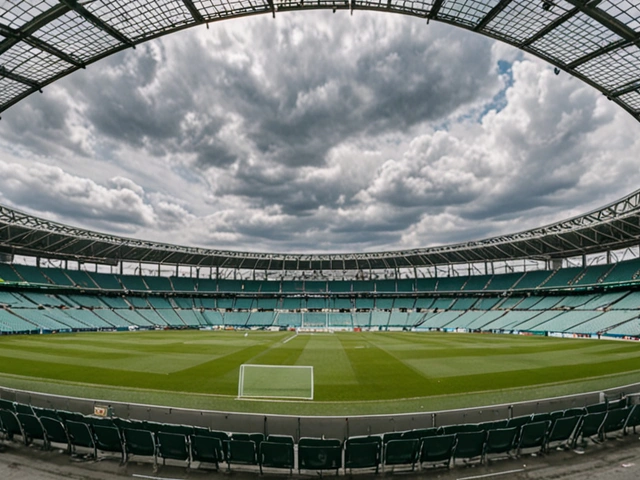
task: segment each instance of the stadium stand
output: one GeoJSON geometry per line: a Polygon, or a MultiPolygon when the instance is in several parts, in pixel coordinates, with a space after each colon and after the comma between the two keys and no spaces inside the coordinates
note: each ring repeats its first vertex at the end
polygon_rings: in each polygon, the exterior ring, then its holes
{"type": "Polygon", "coordinates": [[[27,446],[37,439],[45,450],[53,449],[54,444],[66,447],[70,456],[86,455],[94,459],[114,459],[125,465],[133,456],[139,462],[146,458],[154,468],[159,460],[177,460],[189,468],[211,465],[218,469],[225,464],[228,471],[238,465],[255,466],[256,472],[303,471],[343,470],[346,476],[356,470],[394,470],[399,467],[409,469],[432,467],[456,468],[455,459],[484,464],[505,456],[548,453],[553,449],[586,448],[588,438],[598,443],[621,437],[640,423],[640,405],[631,404],[626,397],[583,407],[494,420],[479,424],[452,424],[362,436],[347,436],[341,439],[328,439],[317,437],[296,437],[287,435],[267,435],[262,432],[245,433],[214,430],[205,427],[121,418],[113,416],[100,417],[0,400],[0,430],[8,443],[19,440],[27,446]]]}

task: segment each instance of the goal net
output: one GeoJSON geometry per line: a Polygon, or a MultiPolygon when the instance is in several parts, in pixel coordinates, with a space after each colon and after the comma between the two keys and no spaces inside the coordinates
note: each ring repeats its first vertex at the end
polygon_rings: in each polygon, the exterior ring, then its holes
{"type": "Polygon", "coordinates": [[[292,366],[258,365],[242,364],[240,368],[238,391],[238,398],[263,398],[286,399],[297,399],[312,400],[314,392],[313,379],[313,366],[292,366]]]}

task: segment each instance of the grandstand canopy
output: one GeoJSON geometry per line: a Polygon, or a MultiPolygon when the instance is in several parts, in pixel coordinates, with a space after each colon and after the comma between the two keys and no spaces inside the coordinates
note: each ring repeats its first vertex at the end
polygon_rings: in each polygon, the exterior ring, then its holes
{"type": "Polygon", "coordinates": [[[192,26],[230,18],[263,13],[275,15],[279,12],[310,9],[371,10],[400,13],[448,23],[498,39],[539,57],[593,86],[636,118],[640,120],[640,4],[629,0],[317,0],[310,1],[272,0],[163,0],[145,1],[118,0],[112,1],[42,0],[14,1],[0,2],[0,112],[58,79],[104,57],[156,37],[192,26]]]}
{"type": "Polygon", "coordinates": [[[344,254],[292,254],[237,252],[164,244],[110,235],[72,227],[38,218],[0,205],[0,252],[21,255],[115,265],[121,261],[220,268],[274,271],[317,270],[376,270],[523,259],[552,260],[621,249],[640,244],[640,189],[618,201],[584,215],[543,227],[518,233],[463,243],[402,251],[344,254]]]}

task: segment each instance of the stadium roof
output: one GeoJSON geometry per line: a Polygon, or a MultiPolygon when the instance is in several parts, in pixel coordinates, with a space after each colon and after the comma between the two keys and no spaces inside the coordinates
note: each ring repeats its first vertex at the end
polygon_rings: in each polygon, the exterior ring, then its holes
{"type": "Polygon", "coordinates": [[[157,37],[192,26],[247,15],[311,9],[372,10],[400,13],[448,23],[498,39],[540,57],[591,85],[640,120],[640,5],[634,0],[310,0],[109,0],[33,0],[17,1],[0,2],[0,112],[58,79],[113,53],[157,37]]]}
{"type": "Polygon", "coordinates": [[[478,241],[401,251],[341,254],[292,254],[237,252],[164,244],[110,235],[72,227],[38,218],[0,205],[0,252],[14,254],[116,265],[120,261],[236,269],[281,271],[308,270],[356,270],[409,268],[451,264],[502,261],[526,258],[542,260],[558,259],[615,250],[640,244],[640,189],[618,201],[587,214],[543,227],[509,235],[500,236],[478,241]]]}

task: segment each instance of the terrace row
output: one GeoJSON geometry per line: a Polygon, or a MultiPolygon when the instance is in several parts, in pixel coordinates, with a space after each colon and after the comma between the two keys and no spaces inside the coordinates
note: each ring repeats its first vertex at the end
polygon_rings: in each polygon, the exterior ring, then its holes
{"type": "Polygon", "coordinates": [[[579,267],[488,275],[475,275],[432,278],[341,281],[337,280],[325,281],[314,280],[302,281],[272,280],[234,280],[170,276],[122,275],[56,268],[48,268],[14,264],[0,264],[0,283],[22,283],[88,290],[154,292],[197,292],[262,293],[266,294],[283,293],[295,294],[334,293],[373,293],[450,292],[486,292],[518,291],[540,289],[583,288],[591,286],[625,284],[637,282],[640,275],[640,258],[617,263],[589,266],[585,268],[579,267]]]}
{"type": "Polygon", "coordinates": [[[373,298],[324,296],[308,298],[293,297],[265,298],[254,296],[199,297],[195,296],[161,296],[74,294],[55,293],[39,289],[8,289],[0,289],[0,333],[35,333],[55,331],[121,330],[167,328],[217,328],[290,329],[379,330],[532,332],[542,334],[601,335],[640,338],[640,291],[623,290],[565,295],[523,295],[515,293],[510,296],[435,296],[403,297],[381,296],[373,298]]]}

